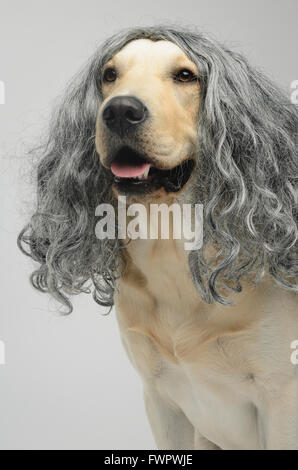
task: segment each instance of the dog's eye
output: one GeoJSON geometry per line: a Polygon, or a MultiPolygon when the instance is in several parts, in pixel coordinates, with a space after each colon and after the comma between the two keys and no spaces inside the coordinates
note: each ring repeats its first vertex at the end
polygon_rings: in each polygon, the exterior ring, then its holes
{"type": "Polygon", "coordinates": [[[116,80],[117,76],[117,74],[114,68],[107,68],[104,72],[103,77],[103,81],[108,82],[114,82],[116,80]]]}
{"type": "Polygon", "coordinates": [[[196,80],[197,78],[190,70],[186,69],[181,69],[174,75],[174,79],[177,81],[185,83],[191,82],[196,80]]]}

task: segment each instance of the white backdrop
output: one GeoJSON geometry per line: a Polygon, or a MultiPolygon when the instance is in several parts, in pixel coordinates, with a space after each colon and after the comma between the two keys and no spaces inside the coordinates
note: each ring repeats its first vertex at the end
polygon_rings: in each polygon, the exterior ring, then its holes
{"type": "Polygon", "coordinates": [[[46,296],[36,292],[29,286],[28,277],[33,264],[16,250],[16,237],[30,213],[30,193],[29,161],[24,150],[38,142],[39,132],[45,125],[55,97],[61,93],[66,83],[104,38],[123,27],[141,24],[154,24],[166,21],[198,26],[247,56],[290,93],[291,82],[298,78],[297,53],[298,0],[208,0],[189,1],[163,0],[154,3],[141,0],[112,1],[92,0],[0,0],[0,79],[6,86],[6,104],[0,104],[0,205],[1,209],[0,232],[1,261],[0,266],[0,339],[6,344],[6,365],[0,365],[0,449],[147,449],[155,447],[145,415],[140,380],[129,363],[120,342],[114,312],[107,316],[87,295],[74,299],[75,311],[70,317],[60,317],[53,302],[46,296]]]}

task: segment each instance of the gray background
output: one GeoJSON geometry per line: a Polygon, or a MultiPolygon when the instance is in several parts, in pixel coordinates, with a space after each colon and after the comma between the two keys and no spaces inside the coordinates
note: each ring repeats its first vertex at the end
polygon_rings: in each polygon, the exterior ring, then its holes
{"type": "Polygon", "coordinates": [[[17,233],[30,212],[31,193],[29,173],[30,161],[24,151],[38,140],[39,132],[44,126],[55,97],[61,93],[65,84],[94,50],[97,44],[120,27],[157,23],[168,20],[175,23],[194,24],[248,56],[252,63],[260,67],[290,94],[290,83],[298,78],[297,55],[298,0],[201,0],[116,1],[86,0],[0,0],[0,79],[6,84],[6,105],[0,105],[0,203],[1,209],[0,232],[1,261],[0,268],[0,340],[5,340],[7,352],[7,365],[0,367],[0,449],[138,449],[155,448],[144,412],[141,383],[128,361],[121,345],[114,313],[106,317],[89,296],[81,296],[75,299],[75,313],[63,319],[57,313],[57,305],[46,296],[34,292],[27,281],[33,264],[17,252],[15,240],[17,233]]]}

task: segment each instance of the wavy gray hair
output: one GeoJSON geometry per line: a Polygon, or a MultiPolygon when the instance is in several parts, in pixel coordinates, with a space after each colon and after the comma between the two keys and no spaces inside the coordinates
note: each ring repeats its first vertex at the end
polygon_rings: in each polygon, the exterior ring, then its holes
{"type": "Polygon", "coordinates": [[[112,306],[117,277],[121,275],[121,246],[119,240],[98,240],[95,235],[95,209],[98,204],[113,201],[110,174],[102,167],[95,149],[95,128],[98,109],[101,101],[101,73],[106,62],[126,44],[134,39],[168,40],[178,45],[199,68],[202,95],[198,128],[199,146],[197,177],[194,201],[204,204],[204,244],[201,249],[190,253],[189,262],[193,280],[206,302],[230,303],[228,297],[222,295],[222,287],[241,292],[241,280],[248,279],[258,282],[262,277],[266,268],[277,282],[286,288],[297,291],[298,261],[297,256],[297,168],[298,110],[281,91],[259,72],[250,66],[242,56],[229,50],[202,34],[177,27],[161,27],[136,28],[120,32],[107,40],[70,84],[60,105],[53,115],[46,143],[38,150],[40,157],[37,173],[37,210],[19,237],[19,247],[40,265],[31,278],[34,286],[41,291],[49,292],[71,310],[70,295],[89,291],[92,284],[95,300],[101,305],[112,306]],[[208,257],[207,249],[211,244],[217,253],[212,258],[208,257]]]}

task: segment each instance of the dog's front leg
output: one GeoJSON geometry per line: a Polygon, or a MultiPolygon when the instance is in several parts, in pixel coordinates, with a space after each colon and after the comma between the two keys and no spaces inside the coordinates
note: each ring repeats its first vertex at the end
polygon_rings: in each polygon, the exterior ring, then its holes
{"type": "Polygon", "coordinates": [[[265,450],[298,450],[298,379],[293,379],[288,385],[284,387],[280,393],[266,400],[266,403],[264,409],[264,418],[265,450]]]}
{"type": "Polygon", "coordinates": [[[157,390],[150,386],[146,386],[144,392],[145,404],[147,414],[153,435],[155,439],[158,449],[163,450],[194,450],[194,439],[195,433],[194,428],[182,411],[174,406],[161,396],[157,390]]]}
{"type": "Polygon", "coordinates": [[[217,445],[207,439],[203,436],[196,430],[195,433],[195,450],[222,450],[217,445]]]}
{"type": "Polygon", "coordinates": [[[146,386],[144,395],[147,414],[156,443],[159,449],[168,450],[205,450],[216,449],[217,447],[199,434],[182,411],[173,404],[168,401],[154,388],[150,386],[146,386]]]}

